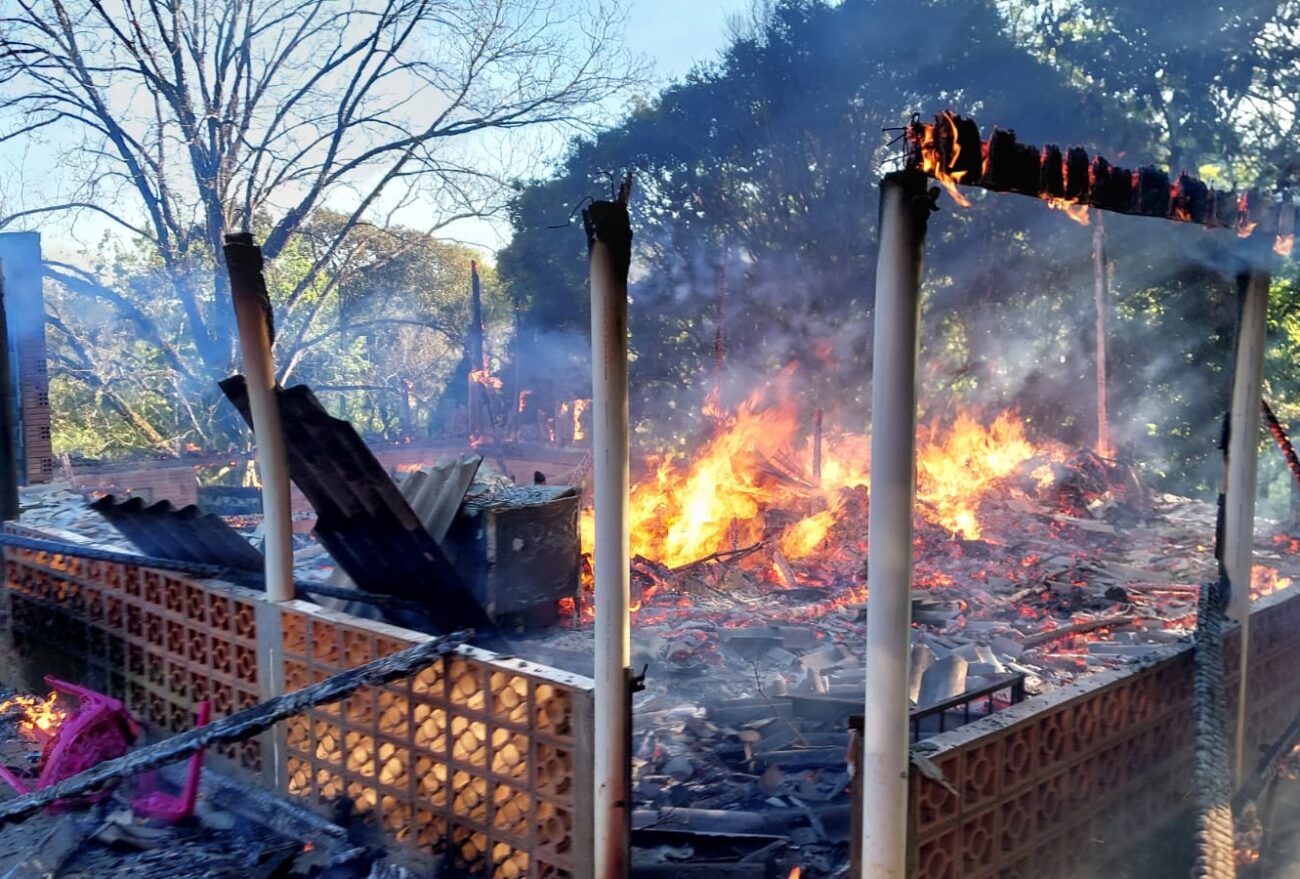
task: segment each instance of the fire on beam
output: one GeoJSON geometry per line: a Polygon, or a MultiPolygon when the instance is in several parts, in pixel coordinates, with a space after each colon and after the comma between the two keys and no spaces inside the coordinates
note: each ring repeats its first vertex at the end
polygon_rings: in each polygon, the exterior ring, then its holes
{"type": "Polygon", "coordinates": [[[1288,191],[1269,193],[1252,190],[1238,192],[1216,189],[1182,171],[1173,179],[1167,171],[1151,166],[1129,169],[1113,165],[1102,156],[1091,156],[1081,147],[1062,148],[1052,143],[1041,147],[1018,142],[1015,130],[994,128],[986,141],[974,120],[944,110],[930,124],[915,116],[907,129],[908,152],[907,163],[943,185],[957,203],[966,208],[970,203],[958,186],[976,186],[996,192],[1013,192],[1041,199],[1079,223],[1087,225],[1089,208],[1234,230],[1240,238],[1251,238],[1258,233],[1274,237],[1273,251],[1282,257],[1291,255],[1300,200],[1288,191]]]}

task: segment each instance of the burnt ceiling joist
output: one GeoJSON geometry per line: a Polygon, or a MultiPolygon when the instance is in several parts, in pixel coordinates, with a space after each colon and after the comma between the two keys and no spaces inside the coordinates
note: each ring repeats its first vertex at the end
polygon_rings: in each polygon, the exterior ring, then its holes
{"type": "Polygon", "coordinates": [[[1079,206],[1123,214],[1152,217],[1234,231],[1240,237],[1272,241],[1275,252],[1289,256],[1296,226],[1297,202],[1291,192],[1235,191],[1214,188],[1183,171],[1174,177],[1164,170],[1149,165],[1133,169],[1113,165],[1102,156],[1091,156],[1082,147],[1038,146],[1018,142],[1014,130],[994,128],[986,141],[976,121],[945,110],[928,123],[915,116],[907,128],[907,165],[944,184],[960,203],[965,203],[958,186],[974,186],[997,192],[1012,192],[1046,200],[1058,207],[1079,206]]]}

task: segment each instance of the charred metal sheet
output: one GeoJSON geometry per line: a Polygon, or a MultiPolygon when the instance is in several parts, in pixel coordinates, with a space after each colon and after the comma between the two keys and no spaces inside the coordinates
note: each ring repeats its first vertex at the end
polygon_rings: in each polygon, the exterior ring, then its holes
{"type": "Polygon", "coordinates": [[[110,494],[90,503],[90,507],[98,512],[144,554],[156,558],[220,566],[240,570],[262,572],[264,564],[263,555],[218,516],[201,512],[194,504],[177,509],[167,500],[147,506],[141,497],[133,497],[120,500],[110,494]]]}
{"type": "MultiPolygon", "coordinates": [[[[348,422],[330,416],[308,387],[299,385],[278,391],[291,478],[317,511],[316,537],[361,590],[407,599],[426,607],[432,623],[444,632],[471,627],[484,634],[496,631],[483,609],[462,582],[435,540],[429,534],[390,476],[348,422]]],[[[219,383],[223,391],[252,429],[245,379],[237,374],[219,383]]]]}
{"type": "Polygon", "coordinates": [[[402,482],[401,490],[432,537],[441,544],[455,518],[482,462],[482,457],[475,455],[442,464],[429,470],[419,470],[408,474],[402,482]]]}
{"type": "MultiPolygon", "coordinates": [[[[399,488],[432,538],[441,545],[479,468],[483,457],[475,455],[444,463],[427,470],[423,469],[404,474],[400,478],[399,488]]],[[[367,610],[355,606],[356,602],[339,599],[318,599],[324,605],[366,617],[367,610]]],[[[341,566],[336,566],[327,581],[329,585],[347,589],[355,589],[356,585],[341,566]]]]}

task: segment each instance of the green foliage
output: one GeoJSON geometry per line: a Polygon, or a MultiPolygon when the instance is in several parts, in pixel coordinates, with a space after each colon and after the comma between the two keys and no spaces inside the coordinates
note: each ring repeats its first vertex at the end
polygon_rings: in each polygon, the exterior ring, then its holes
{"type": "MultiPolygon", "coordinates": [[[[275,354],[281,384],[309,383],[336,415],[354,421],[362,432],[377,438],[397,438],[441,431],[438,412],[454,372],[462,362],[469,317],[470,264],[478,253],[402,227],[354,229],[343,248],[332,246],[343,217],[323,210],[312,216],[265,272],[277,321],[275,354]],[[311,269],[322,256],[330,262],[326,272],[311,269]]],[[[94,273],[66,269],[67,283],[48,284],[54,450],[97,457],[244,445],[249,435],[200,364],[182,311],[171,296],[171,277],[146,241],[125,248],[106,240],[97,253],[82,255],[94,273]]],[[[503,351],[510,330],[511,308],[493,270],[481,266],[490,348],[503,351]]]]}
{"type": "MultiPolygon", "coordinates": [[[[522,185],[512,205],[513,241],[500,256],[501,272],[526,305],[523,333],[533,339],[586,332],[585,255],[580,229],[558,226],[589,197],[608,197],[610,173],[634,169],[633,227],[636,233],[631,304],[633,413],[645,442],[680,446],[700,428],[699,406],[714,383],[715,332],[722,327],[726,350],[725,397],[733,403],[792,360],[801,363],[803,407],[825,407],[841,423],[858,429],[867,423],[875,259],[875,179],[901,147],[887,142],[912,111],[956,110],[991,125],[1015,126],[1023,142],[1078,144],[1117,160],[1139,157],[1213,171],[1229,182],[1250,182],[1272,163],[1242,161],[1244,145],[1267,152],[1241,114],[1261,82],[1300,76],[1291,54],[1264,38],[1290,14],[1278,3],[1186,10],[1177,4],[939,0],[782,1],[729,47],[722,59],[637,107],[623,124],[574,146],[553,178],[522,185]],[[1222,26],[1201,29],[1206,15],[1222,26]]],[[[1092,234],[1026,198],[976,193],[968,211],[943,198],[927,242],[922,348],[923,418],[944,418],[957,406],[1016,407],[1038,434],[1086,446],[1096,440],[1092,234]]],[[[1109,325],[1111,422],[1123,448],[1162,489],[1205,494],[1218,485],[1217,440],[1235,317],[1231,236],[1139,218],[1107,218],[1113,312],[1109,325]]],[[[567,363],[553,372],[561,396],[583,385],[587,364],[567,363]]],[[[1297,339],[1276,333],[1270,359],[1295,361],[1297,339]]],[[[1270,115],[1278,131],[1288,105],[1282,103],[1270,115]]]]}

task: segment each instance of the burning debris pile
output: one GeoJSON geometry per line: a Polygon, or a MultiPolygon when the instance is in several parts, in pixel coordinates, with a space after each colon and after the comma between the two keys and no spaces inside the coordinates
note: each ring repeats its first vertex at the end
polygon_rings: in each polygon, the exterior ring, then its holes
{"type": "MultiPolygon", "coordinates": [[[[638,826],[729,833],[780,833],[801,846],[833,838],[847,814],[847,719],[863,710],[867,599],[868,437],[799,417],[786,373],[715,424],[700,452],[685,461],[668,456],[654,460],[631,496],[634,667],[648,666],[645,691],[635,701],[634,774],[638,826]]],[[[1033,438],[1013,410],[986,418],[967,410],[948,420],[924,424],[919,432],[912,667],[913,739],[923,738],[1102,669],[1122,668],[1192,634],[1200,585],[1214,574],[1215,509],[1209,504],[1149,491],[1131,465],[1033,438]]],[[[1300,541],[1280,534],[1259,544],[1252,593],[1257,597],[1288,588],[1300,565],[1300,541]]],[[[589,607],[583,606],[572,631],[538,640],[538,657],[561,665],[587,650],[589,607]]]]}

